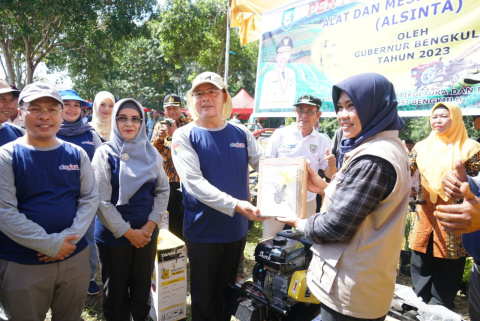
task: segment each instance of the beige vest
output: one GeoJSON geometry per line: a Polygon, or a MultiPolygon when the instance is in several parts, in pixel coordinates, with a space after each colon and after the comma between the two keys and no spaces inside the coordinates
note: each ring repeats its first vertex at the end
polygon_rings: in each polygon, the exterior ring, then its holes
{"type": "Polygon", "coordinates": [[[330,205],[338,183],[343,179],[344,175],[353,159],[362,155],[372,155],[380,157],[391,163],[395,169],[397,176],[396,184],[391,194],[376,207],[374,211],[369,214],[349,241],[343,243],[339,242],[326,242],[312,245],[313,257],[307,275],[308,285],[311,290],[320,301],[332,309],[342,314],[359,318],[372,319],[381,317],[387,314],[390,306],[394,291],[396,276],[396,267],[399,257],[405,225],[410,188],[410,175],[406,151],[398,137],[398,131],[384,131],[369,139],[349,153],[345,155],[344,166],[335,176],[325,192],[324,204],[320,212],[325,212],[330,205]]]}

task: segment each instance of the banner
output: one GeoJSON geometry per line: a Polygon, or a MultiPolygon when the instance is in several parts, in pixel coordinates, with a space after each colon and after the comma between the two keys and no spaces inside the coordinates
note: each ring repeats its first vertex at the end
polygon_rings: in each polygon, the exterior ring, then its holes
{"type": "Polygon", "coordinates": [[[308,3],[295,1],[285,10],[265,14],[262,18],[262,37],[260,42],[255,101],[254,117],[294,117],[293,105],[297,98],[306,94],[314,95],[322,99],[323,116],[335,116],[331,95],[332,85],[352,75],[368,72],[375,72],[384,75],[394,84],[399,104],[400,116],[427,116],[435,103],[445,101],[457,102],[465,115],[480,114],[480,85],[469,85],[464,82],[464,78],[480,72],[480,8],[478,0],[380,0],[376,1],[334,0],[320,0],[308,3]]]}

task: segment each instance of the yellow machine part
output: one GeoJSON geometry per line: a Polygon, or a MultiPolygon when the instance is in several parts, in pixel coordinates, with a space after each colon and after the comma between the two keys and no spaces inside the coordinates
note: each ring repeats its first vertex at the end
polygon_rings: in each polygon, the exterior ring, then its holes
{"type": "Polygon", "coordinates": [[[305,269],[300,271],[296,271],[292,276],[289,287],[288,291],[288,295],[294,299],[298,302],[311,303],[316,304],[320,304],[320,302],[310,291],[307,286],[306,271],[305,269]]]}

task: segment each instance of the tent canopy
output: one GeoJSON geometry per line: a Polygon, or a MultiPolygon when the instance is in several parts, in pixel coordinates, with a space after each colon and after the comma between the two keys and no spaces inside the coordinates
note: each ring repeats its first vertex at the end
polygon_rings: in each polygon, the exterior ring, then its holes
{"type": "Polygon", "coordinates": [[[239,119],[248,120],[250,116],[253,112],[254,103],[254,99],[242,88],[232,99],[232,106],[233,104],[232,114],[238,114],[237,119],[239,119]]]}

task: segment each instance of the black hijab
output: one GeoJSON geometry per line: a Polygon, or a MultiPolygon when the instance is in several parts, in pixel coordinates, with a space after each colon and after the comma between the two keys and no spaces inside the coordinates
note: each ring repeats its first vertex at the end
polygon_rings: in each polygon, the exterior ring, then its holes
{"type": "Polygon", "coordinates": [[[63,120],[63,121],[58,132],[61,135],[70,137],[80,135],[88,131],[93,130],[93,128],[88,124],[84,124],[80,113],[79,117],[74,121],[73,122],[69,122],[65,120],[63,120]]]}
{"type": "Polygon", "coordinates": [[[396,95],[392,83],[382,75],[374,73],[366,73],[350,77],[333,86],[332,91],[332,96],[335,110],[338,114],[338,108],[337,104],[342,90],[349,96],[354,105],[360,120],[362,128],[360,133],[355,138],[345,138],[340,142],[339,158],[336,163],[339,169],[343,163],[344,154],[357,147],[367,139],[383,131],[392,130],[401,130],[405,127],[402,119],[398,116],[396,95]]]}

